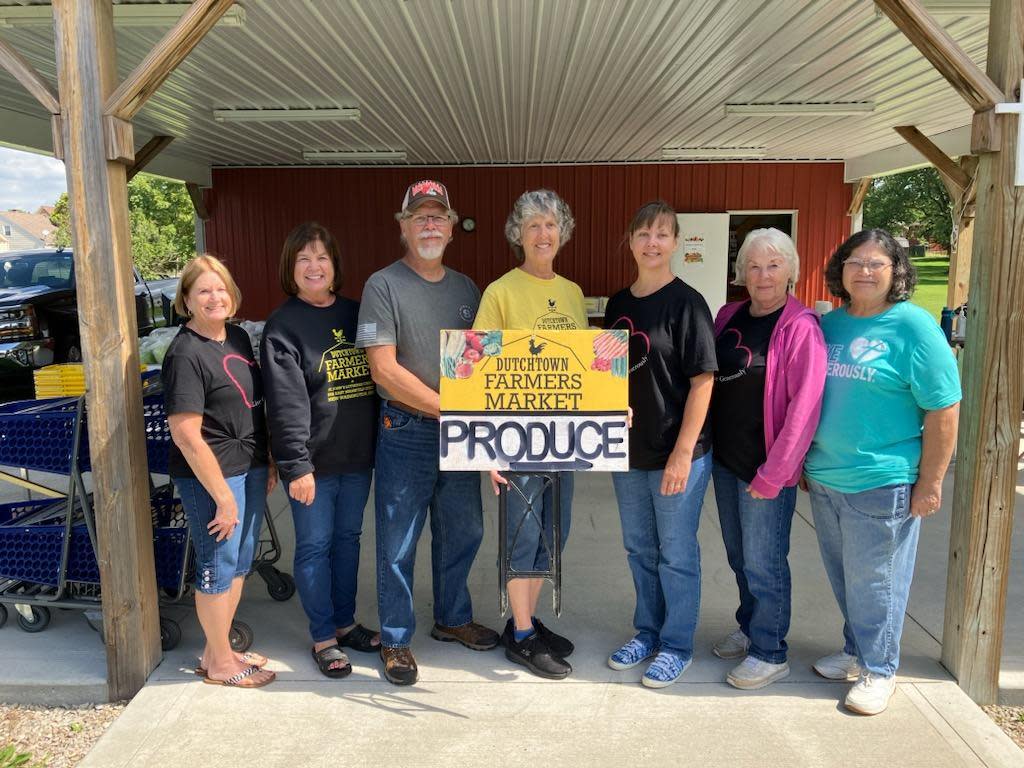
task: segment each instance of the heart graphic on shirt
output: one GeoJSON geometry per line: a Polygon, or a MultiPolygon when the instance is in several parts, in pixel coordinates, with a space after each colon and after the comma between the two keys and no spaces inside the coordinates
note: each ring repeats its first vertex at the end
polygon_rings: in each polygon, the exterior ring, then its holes
{"type": "Polygon", "coordinates": [[[648,335],[641,331],[636,331],[633,323],[628,316],[623,316],[612,323],[611,328],[616,328],[621,327],[620,324],[624,324],[628,330],[631,338],[638,337],[642,339],[646,346],[645,356],[650,353],[651,345],[650,339],[648,335]]]}
{"type": "Polygon", "coordinates": [[[736,338],[734,349],[742,351],[746,353],[747,359],[743,369],[746,370],[751,364],[753,355],[751,350],[742,344],[742,334],[736,328],[729,328],[724,331],[723,336],[730,333],[735,334],[736,338]]]}
{"type": "Polygon", "coordinates": [[[631,361],[631,365],[629,369],[630,373],[634,372],[646,364],[651,348],[651,344],[649,336],[644,332],[635,330],[635,326],[630,318],[626,316],[622,316],[612,323],[611,328],[620,328],[624,326],[629,332],[630,340],[635,337],[641,339],[644,343],[646,348],[639,360],[631,361]]]}
{"type": "Polygon", "coordinates": [[[242,385],[231,371],[229,364],[234,361],[239,361],[249,368],[255,367],[255,363],[238,354],[229,354],[224,356],[222,364],[225,373],[234,385],[240,394],[246,406],[251,409],[257,404],[250,402],[242,385]]]}
{"type": "Polygon", "coordinates": [[[850,344],[850,354],[856,363],[866,363],[876,359],[889,352],[889,346],[883,340],[873,340],[862,337],[857,337],[850,344]]]}

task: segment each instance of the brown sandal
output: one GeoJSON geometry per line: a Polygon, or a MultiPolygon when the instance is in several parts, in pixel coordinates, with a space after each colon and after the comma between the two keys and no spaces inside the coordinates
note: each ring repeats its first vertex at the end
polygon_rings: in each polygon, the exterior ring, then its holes
{"type": "MultiPolygon", "coordinates": [[[[263,669],[269,661],[268,658],[256,652],[246,651],[239,656],[239,660],[243,663],[263,669]]],[[[202,666],[201,662],[195,667],[195,674],[200,677],[207,677],[207,670],[202,666]]]]}
{"type": "Polygon", "coordinates": [[[276,679],[276,673],[269,671],[266,672],[271,676],[263,681],[254,681],[250,678],[264,670],[256,666],[249,666],[241,672],[225,680],[215,680],[207,675],[202,678],[203,683],[222,686],[246,688],[258,688],[267,685],[276,679]],[[250,680],[249,684],[241,684],[246,680],[250,680]]]}

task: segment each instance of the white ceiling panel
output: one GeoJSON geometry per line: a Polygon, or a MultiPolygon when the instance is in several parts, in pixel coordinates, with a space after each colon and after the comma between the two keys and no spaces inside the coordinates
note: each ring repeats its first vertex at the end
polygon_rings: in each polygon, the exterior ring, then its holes
{"type": "MultiPolygon", "coordinates": [[[[410,165],[658,162],[663,147],[764,147],[767,159],[846,159],[901,144],[892,126],[915,123],[928,135],[969,125],[971,110],[869,0],[241,0],[243,24],[216,27],[150,100],[135,121],[138,135],[170,134],[176,139],[166,153],[205,166],[304,165],[302,150],[404,151],[410,165]],[[212,120],[212,109],[351,107],[361,109],[361,120],[328,122],[220,123],[212,120]],[[838,102],[875,102],[874,113],[850,117],[725,115],[724,104],[732,102],[838,102]]],[[[55,82],[52,25],[3,27],[3,8],[47,5],[41,2],[0,0],[0,34],[46,76],[55,82]]],[[[943,15],[939,20],[974,60],[984,67],[988,22],[986,15],[943,15]]],[[[125,76],[155,45],[167,27],[117,27],[118,69],[125,76]]],[[[37,104],[10,76],[0,71],[0,141],[15,141],[4,132],[3,112],[45,118],[37,104]]]]}

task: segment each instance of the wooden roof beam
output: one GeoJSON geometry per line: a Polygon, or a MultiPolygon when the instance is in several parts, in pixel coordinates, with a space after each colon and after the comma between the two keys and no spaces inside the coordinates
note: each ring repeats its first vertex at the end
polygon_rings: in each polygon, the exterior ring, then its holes
{"type": "Polygon", "coordinates": [[[848,210],[847,215],[854,216],[861,211],[865,197],[870,189],[873,177],[867,176],[860,179],[854,193],[848,210]]]}
{"type": "Polygon", "coordinates": [[[908,143],[924,156],[948,182],[955,186],[961,193],[968,188],[971,182],[970,176],[952,159],[948,156],[926,136],[914,126],[897,126],[893,129],[908,143]]]}
{"type": "Polygon", "coordinates": [[[175,137],[158,135],[151,138],[140,150],[135,153],[135,159],[132,165],[127,168],[127,180],[129,181],[146,167],[150,161],[171,143],[175,137]]]}
{"type": "Polygon", "coordinates": [[[147,100],[202,39],[233,4],[235,0],[195,0],[175,25],[148,55],[109,97],[104,106],[105,113],[129,122],[144,105],[147,100]]]}
{"type": "Polygon", "coordinates": [[[202,191],[197,183],[187,182],[185,186],[188,194],[192,202],[196,215],[200,220],[205,221],[210,219],[210,215],[204,201],[202,191]]]}
{"type": "Polygon", "coordinates": [[[59,115],[61,110],[58,96],[50,85],[32,66],[25,58],[6,42],[0,39],[0,66],[8,72],[52,115],[59,115]]]}
{"type": "Polygon", "coordinates": [[[904,34],[947,80],[977,113],[987,112],[1004,99],[1003,92],[964,52],[948,33],[924,8],[918,0],[875,0],[875,4],[904,34]]]}

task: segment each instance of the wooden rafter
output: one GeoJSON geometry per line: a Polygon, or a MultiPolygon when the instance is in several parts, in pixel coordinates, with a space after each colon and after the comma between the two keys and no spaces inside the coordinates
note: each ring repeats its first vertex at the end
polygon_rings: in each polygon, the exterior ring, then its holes
{"type": "Polygon", "coordinates": [[[196,215],[200,220],[205,221],[209,219],[210,215],[206,207],[202,192],[198,184],[191,182],[186,182],[186,189],[192,202],[196,215]]]}
{"type": "Polygon", "coordinates": [[[146,167],[150,161],[171,143],[175,138],[171,136],[158,135],[153,137],[139,150],[135,154],[135,158],[134,162],[127,170],[127,180],[129,181],[146,167]]]}
{"type": "Polygon", "coordinates": [[[872,177],[867,176],[860,179],[852,197],[850,205],[848,209],[847,215],[854,216],[861,211],[864,200],[871,186],[872,177]]]}
{"type": "Polygon", "coordinates": [[[914,126],[896,126],[894,129],[906,142],[912,146],[930,162],[940,174],[962,192],[971,184],[971,177],[950,157],[914,126]]]}
{"type": "Polygon", "coordinates": [[[60,114],[60,104],[58,96],[50,85],[32,66],[25,58],[4,41],[0,39],[0,66],[7,71],[28,90],[33,97],[52,115],[60,114]]]}
{"type": "Polygon", "coordinates": [[[235,0],[195,0],[186,12],[143,61],[136,67],[107,100],[104,109],[105,113],[126,120],[131,120],[149,98],[233,4],[235,0]]]}
{"type": "Polygon", "coordinates": [[[890,18],[909,40],[933,65],[971,106],[975,112],[985,112],[1004,99],[1003,93],[993,82],[966,54],[947,32],[924,8],[918,0],[875,0],[877,7],[890,18]]]}

